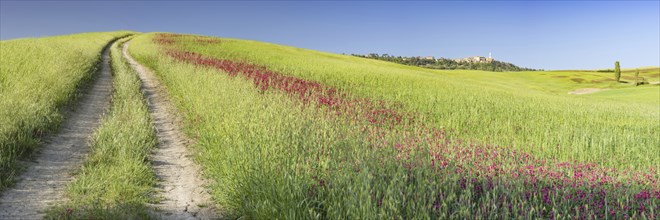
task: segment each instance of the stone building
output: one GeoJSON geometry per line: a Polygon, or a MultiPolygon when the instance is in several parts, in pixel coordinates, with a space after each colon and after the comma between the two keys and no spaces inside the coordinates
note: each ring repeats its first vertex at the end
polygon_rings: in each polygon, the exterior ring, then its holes
{"type": "Polygon", "coordinates": [[[495,60],[491,57],[491,53],[489,53],[489,57],[474,56],[470,57],[462,58],[458,59],[454,59],[454,61],[461,63],[465,62],[470,63],[489,63],[494,61],[495,60]]]}

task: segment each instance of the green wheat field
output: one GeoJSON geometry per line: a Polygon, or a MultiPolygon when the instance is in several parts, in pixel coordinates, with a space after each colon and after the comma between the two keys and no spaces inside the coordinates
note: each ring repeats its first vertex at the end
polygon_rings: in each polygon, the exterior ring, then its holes
{"type": "Polygon", "coordinates": [[[121,53],[121,48],[130,42],[128,52],[140,63],[154,72],[175,108],[185,135],[192,140],[188,146],[208,183],[212,204],[225,218],[252,219],[660,219],[660,67],[624,67],[620,83],[616,81],[613,72],[592,70],[497,72],[473,70],[438,70],[256,41],[170,33],[145,33],[118,31],[0,41],[0,192],[11,188],[25,168],[20,161],[29,160],[44,142],[44,138],[57,132],[67,110],[75,109],[77,97],[94,78],[103,48],[110,47],[113,76],[112,104],[90,141],[90,152],[64,193],[67,201],[49,208],[47,219],[149,219],[149,204],[159,202],[155,188],[158,181],[151,167],[149,154],[157,145],[156,134],[138,76],[121,53]]]}

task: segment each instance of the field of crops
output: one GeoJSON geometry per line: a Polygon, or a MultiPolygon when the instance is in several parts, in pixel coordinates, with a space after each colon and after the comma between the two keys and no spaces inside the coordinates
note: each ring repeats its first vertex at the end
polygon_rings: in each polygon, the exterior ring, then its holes
{"type": "Polygon", "coordinates": [[[18,171],[16,160],[28,156],[40,144],[41,138],[46,134],[56,130],[62,119],[62,108],[75,99],[80,88],[92,78],[100,58],[102,49],[113,39],[130,34],[132,32],[122,31],[118,32],[88,33],[45,38],[23,39],[0,41],[0,192],[12,183],[18,171]]]}
{"type": "MultiPolygon", "coordinates": [[[[225,208],[230,216],[244,216],[255,219],[272,218],[370,219],[381,218],[480,218],[487,219],[530,218],[658,218],[660,209],[660,119],[658,86],[646,85],[634,88],[608,81],[612,73],[576,72],[493,73],[474,71],[438,71],[251,41],[170,34],[143,34],[131,41],[130,53],[156,72],[183,116],[186,132],[196,141],[194,149],[207,177],[213,182],[211,189],[219,206],[225,208]],[[585,87],[608,88],[612,90],[585,95],[568,95],[569,91],[585,87]]],[[[652,80],[658,78],[657,68],[640,74],[652,80]]]]}
{"type": "MultiPolygon", "coordinates": [[[[613,102],[609,99],[582,97],[571,96],[566,93],[577,88],[596,87],[592,85],[581,85],[569,79],[555,78],[554,72],[538,72],[536,76],[521,76],[525,73],[505,73],[499,77],[489,72],[469,71],[438,71],[409,67],[387,63],[257,42],[226,39],[223,44],[201,44],[195,41],[181,44],[182,49],[217,58],[243,61],[266,66],[275,71],[332,86],[351,95],[396,103],[413,112],[422,113],[428,124],[453,132],[463,139],[514,147],[544,158],[592,162],[619,168],[652,166],[656,169],[660,168],[660,150],[648,146],[660,146],[658,128],[660,97],[654,85],[636,89],[644,99],[638,102],[613,102]],[[548,78],[561,79],[552,83],[548,78]]],[[[579,77],[590,80],[599,79],[583,72],[579,77]]],[[[611,82],[607,82],[599,87],[606,87],[611,82]]],[[[605,76],[612,76],[612,73],[601,73],[605,76]]],[[[567,74],[562,72],[558,76],[567,74]]]]}

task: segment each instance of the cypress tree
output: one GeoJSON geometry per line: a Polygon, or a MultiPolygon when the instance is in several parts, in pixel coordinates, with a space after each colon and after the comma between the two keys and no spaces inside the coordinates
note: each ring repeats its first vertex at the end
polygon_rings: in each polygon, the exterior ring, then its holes
{"type": "Polygon", "coordinates": [[[618,82],[620,82],[621,73],[620,70],[620,65],[619,61],[616,61],[615,64],[615,71],[614,69],[615,76],[615,80],[618,82]]]}

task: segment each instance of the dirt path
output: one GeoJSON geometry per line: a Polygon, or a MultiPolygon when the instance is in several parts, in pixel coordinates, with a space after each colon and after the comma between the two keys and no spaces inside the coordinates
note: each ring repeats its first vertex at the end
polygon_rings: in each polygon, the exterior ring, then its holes
{"type": "Polygon", "coordinates": [[[130,42],[127,42],[122,49],[124,55],[132,66],[137,72],[143,84],[143,90],[147,99],[149,110],[153,118],[157,132],[158,145],[151,158],[155,173],[160,180],[159,191],[163,200],[158,204],[153,204],[154,208],[159,211],[152,213],[159,219],[214,219],[219,218],[214,209],[201,174],[201,168],[193,162],[192,156],[186,146],[189,142],[178,126],[179,121],[176,115],[171,113],[176,112],[169,102],[166,93],[162,88],[152,72],[135,61],[127,51],[130,42]]]}
{"type": "Polygon", "coordinates": [[[579,89],[569,92],[568,93],[568,94],[577,95],[589,94],[601,91],[608,90],[608,89],[590,88],[581,88],[583,89],[579,89]]]}
{"type": "Polygon", "coordinates": [[[101,71],[96,75],[93,84],[80,99],[74,110],[68,113],[58,133],[45,139],[45,143],[36,154],[33,161],[26,162],[27,170],[20,175],[16,185],[0,195],[0,219],[38,219],[43,218],[45,210],[52,204],[62,201],[64,188],[73,178],[72,173],[81,166],[84,159],[89,150],[88,139],[99,125],[102,116],[109,108],[112,89],[112,79],[110,65],[109,46],[104,49],[102,56],[101,71]]]}

